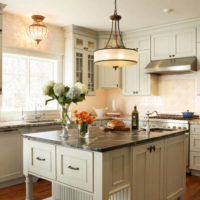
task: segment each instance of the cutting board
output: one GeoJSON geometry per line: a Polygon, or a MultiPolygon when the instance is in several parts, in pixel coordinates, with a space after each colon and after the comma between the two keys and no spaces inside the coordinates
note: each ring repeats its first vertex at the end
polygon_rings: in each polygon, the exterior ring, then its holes
{"type": "Polygon", "coordinates": [[[130,131],[130,127],[124,126],[126,127],[118,127],[112,128],[105,126],[104,127],[100,127],[99,126],[100,130],[105,131],[130,131]]]}

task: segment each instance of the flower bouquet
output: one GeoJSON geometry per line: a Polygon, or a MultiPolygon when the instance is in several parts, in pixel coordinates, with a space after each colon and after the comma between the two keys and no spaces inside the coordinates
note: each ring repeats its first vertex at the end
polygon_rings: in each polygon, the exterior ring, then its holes
{"type": "Polygon", "coordinates": [[[78,129],[79,135],[82,137],[86,137],[84,138],[88,137],[89,131],[89,124],[92,124],[94,121],[95,117],[90,113],[89,114],[85,111],[83,111],[79,113],[78,112],[77,110],[72,111],[74,112],[74,117],[77,119],[73,122],[76,124],[78,124],[78,129]]]}
{"type": "Polygon", "coordinates": [[[85,100],[85,96],[87,92],[87,90],[84,84],[77,82],[74,87],[72,87],[64,86],[63,83],[56,83],[53,81],[49,81],[49,83],[48,84],[44,86],[43,91],[44,95],[51,97],[50,99],[46,100],[45,104],[47,105],[48,102],[53,100],[57,100],[57,101],[61,107],[62,111],[61,112],[61,122],[63,126],[63,131],[62,136],[68,136],[68,128],[67,124],[71,124],[73,122],[68,114],[69,108],[72,102],[73,103],[77,103],[82,101],[85,100]]]}

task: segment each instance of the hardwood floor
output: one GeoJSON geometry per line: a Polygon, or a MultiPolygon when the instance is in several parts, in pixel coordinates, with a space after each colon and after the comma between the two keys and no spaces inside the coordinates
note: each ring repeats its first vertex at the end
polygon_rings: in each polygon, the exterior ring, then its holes
{"type": "MultiPolygon", "coordinates": [[[[24,200],[25,198],[25,184],[20,184],[18,185],[3,189],[0,189],[0,200],[24,200]]],[[[188,176],[187,175],[186,184],[186,188],[185,199],[183,200],[200,200],[200,177],[188,176]]],[[[34,189],[33,187],[34,193],[34,200],[41,200],[43,199],[51,196],[51,183],[47,181],[43,180],[38,181],[40,182],[34,183],[34,189]]]]}
{"type": "MultiPolygon", "coordinates": [[[[25,184],[20,184],[15,186],[14,186],[3,189],[0,189],[0,200],[25,200],[25,184]]],[[[34,200],[41,200],[43,199],[51,196],[51,183],[47,181],[43,180],[41,180],[36,183],[33,184],[34,198],[34,200]]]]}

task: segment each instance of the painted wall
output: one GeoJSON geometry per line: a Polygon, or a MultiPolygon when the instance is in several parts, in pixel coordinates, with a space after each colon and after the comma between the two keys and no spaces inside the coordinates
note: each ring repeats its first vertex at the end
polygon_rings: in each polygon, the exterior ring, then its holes
{"type": "Polygon", "coordinates": [[[122,114],[126,115],[130,115],[135,105],[137,105],[139,111],[142,117],[144,116],[148,109],[150,111],[156,110],[162,113],[168,113],[181,114],[181,112],[188,110],[193,111],[200,114],[200,97],[196,95],[196,86],[195,75],[172,75],[168,76],[160,76],[158,82],[159,96],[123,96],[121,89],[110,90],[106,90],[106,103],[111,111],[112,109],[112,100],[114,99],[118,105],[118,109],[122,114]]]}
{"type": "Polygon", "coordinates": [[[32,21],[31,17],[27,18],[19,15],[11,14],[13,13],[4,12],[3,15],[3,46],[6,47],[13,47],[30,49],[35,50],[46,51],[44,52],[55,53],[64,54],[64,32],[62,28],[62,27],[47,24],[48,30],[49,28],[49,33],[47,39],[43,41],[38,45],[37,45],[35,41],[30,38],[27,33],[27,27],[32,24],[33,20],[32,21]]]}

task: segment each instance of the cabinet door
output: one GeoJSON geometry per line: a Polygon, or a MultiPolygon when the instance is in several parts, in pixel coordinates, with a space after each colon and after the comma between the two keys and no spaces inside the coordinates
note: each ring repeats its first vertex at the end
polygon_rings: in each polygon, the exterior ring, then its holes
{"type": "Polygon", "coordinates": [[[151,174],[150,167],[150,152],[146,149],[151,145],[147,144],[146,145],[142,145],[134,147],[133,148],[133,169],[132,184],[133,182],[132,188],[133,193],[132,191],[133,198],[131,199],[138,200],[149,200],[150,194],[149,186],[150,184],[150,172],[151,174]]]}
{"type": "Polygon", "coordinates": [[[185,29],[187,30],[176,31],[174,34],[175,40],[174,44],[175,52],[175,57],[183,57],[196,56],[196,30],[194,29],[185,29]]]}
{"type": "Polygon", "coordinates": [[[160,34],[152,35],[151,42],[151,59],[153,60],[157,60],[170,58],[170,54],[171,56],[173,53],[173,46],[172,48],[173,40],[173,34],[169,33],[162,33],[160,34]]]}
{"type": "Polygon", "coordinates": [[[155,149],[154,153],[152,150],[150,162],[151,176],[150,193],[151,191],[150,197],[151,195],[151,200],[163,200],[164,198],[164,192],[163,188],[164,180],[163,182],[164,174],[164,142],[162,141],[161,141],[151,144],[154,146],[155,144],[155,149]]]}
{"type": "Polygon", "coordinates": [[[84,83],[84,51],[82,50],[75,50],[75,79],[74,77],[75,82],[79,82],[84,83]]]}
{"type": "Polygon", "coordinates": [[[99,75],[99,87],[102,88],[119,88],[120,86],[120,79],[121,69],[119,69],[115,70],[115,69],[111,67],[106,67],[100,66],[98,67],[99,75]]]}
{"type": "Polygon", "coordinates": [[[165,198],[163,199],[170,200],[178,198],[180,195],[184,194],[185,188],[185,180],[186,166],[185,162],[186,158],[185,145],[185,134],[181,136],[175,137],[167,139],[166,143],[165,156],[165,179],[164,177],[165,183],[165,198]]]}
{"type": "MultiPolygon", "coordinates": [[[[98,87],[101,88],[119,88],[121,84],[121,69],[119,69],[115,70],[115,69],[111,67],[107,67],[101,66],[99,64],[98,69],[98,87]]],[[[104,48],[106,44],[107,40],[103,39],[100,39],[98,48],[104,48]]]]}
{"type": "Polygon", "coordinates": [[[92,53],[88,53],[86,54],[87,70],[87,83],[88,95],[95,95],[96,85],[96,72],[95,68],[96,70],[94,63],[94,54],[92,53]]]}
{"type": "Polygon", "coordinates": [[[139,64],[131,66],[128,66],[123,68],[123,87],[122,85],[123,91],[123,95],[137,95],[139,92],[139,64]]]}
{"type": "Polygon", "coordinates": [[[0,132],[0,178],[0,182],[8,181],[13,179],[17,179],[18,178],[23,177],[22,162],[22,139],[20,133],[20,131],[14,129],[8,131],[8,130],[4,132],[0,132]]]}
{"type": "Polygon", "coordinates": [[[139,54],[138,67],[139,65],[139,94],[142,95],[150,95],[150,75],[145,73],[145,69],[148,64],[149,64],[150,60],[150,51],[148,50],[143,50],[145,51],[140,51],[139,54]]]}

